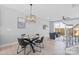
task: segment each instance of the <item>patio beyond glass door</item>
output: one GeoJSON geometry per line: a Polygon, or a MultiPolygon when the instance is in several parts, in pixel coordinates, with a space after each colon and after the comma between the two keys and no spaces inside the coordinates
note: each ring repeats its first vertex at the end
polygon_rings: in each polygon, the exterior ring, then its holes
{"type": "Polygon", "coordinates": [[[66,29],[66,46],[67,48],[70,47],[74,46],[78,44],[79,44],[79,25],[77,24],[74,26],[68,26],[67,24],[66,29]]]}
{"type": "Polygon", "coordinates": [[[63,41],[64,40],[65,32],[65,24],[64,23],[60,21],[61,22],[54,22],[54,32],[55,32],[59,34],[59,37],[55,39],[58,40],[63,41]]]}

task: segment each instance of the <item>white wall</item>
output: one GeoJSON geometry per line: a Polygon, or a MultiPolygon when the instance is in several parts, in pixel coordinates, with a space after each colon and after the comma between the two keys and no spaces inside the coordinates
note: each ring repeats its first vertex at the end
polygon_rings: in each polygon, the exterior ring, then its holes
{"type": "MultiPolygon", "coordinates": [[[[75,16],[79,17],[79,7],[77,8],[72,8],[71,5],[62,4],[64,5],[61,4],[60,6],[59,4],[57,5],[53,4],[55,5],[51,4],[53,5],[49,4],[47,5],[46,3],[45,5],[43,4],[41,5],[39,4],[33,6],[33,10],[34,16],[35,14],[38,18],[36,23],[32,24],[33,23],[28,23],[26,24],[26,28],[24,29],[17,29],[17,17],[20,16],[24,16],[25,12],[24,14],[24,7],[23,9],[24,5],[23,6],[23,7],[20,5],[15,6],[17,5],[11,5],[13,6],[7,5],[6,8],[4,4],[3,7],[1,4],[0,9],[0,45],[10,43],[8,42],[12,42],[16,41],[16,38],[20,36],[21,33],[27,33],[25,34],[34,33],[40,33],[40,34],[45,36],[49,36],[49,21],[52,21],[61,19],[61,16],[64,16],[77,17],[75,16]],[[43,25],[48,25],[48,29],[44,30],[43,29],[43,25]],[[20,12],[21,10],[21,14],[20,12]],[[23,11],[23,15],[22,13],[23,11]],[[21,7],[23,8],[20,8],[21,7]]],[[[27,13],[28,16],[29,14],[29,9],[26,9],[27,13]]],[[[26,7],[27,8],[30,6],[26,7]]]]}
{"type": "Polygon", "coordinates": [[[37,33],[41,34],[43,36],[48,37],[49,35],[49,23],[48,19],[40,18],[41,19],[37,20],[36,29],[37,33]],[[43,30],[43,25],[47,25],[48,26],[46,30],[43,30]]]}
{"type": "Polygon", "coordinates": [[[22,13],[19,12],[15,10],[5,7],[1,5],[0,8],[0,46],[6,44],[13,42],[15,42],[16,41],[18,36],[19,36],[19,33],[23,33],[24,32],[25,34],[26,30],[27,29],[17,29],[17,17],[19,16],[23,16],[22,13]]]}
{"type": "Polygon", "coordinates": [[[15,42],[17,39],[18,34],[21,33],[22,33],[23,30],[25,31],[25,29],[24,29],[20,31],[21,30],[17,29],[17,18],[18,16],[22,16],[22,14],[15,10],[2,6],[0,6],[0,45],[7,44],[8,43],[15,42]]]}
{"type": "Polygon", "coordinates": [[[39,33],[42,37],[42,35],[47,36],[48,36],[47,33],[48,35],[48,30],[43,30],[43,25],[47,24],[48,26],[48,21],[40,21],[40,19],[38,19],[36,23],[26,23],[26,28],[24,29],[17,29],[17,17],[20,16],[24,16],[24,15],[16,10],[10,8],[0,5],[0,45],[2,45],[7,44],[12,42],[16,42],[17,38],[21,36],[20,35],[23,33],[28,34],[32,34],[39,33]]]}

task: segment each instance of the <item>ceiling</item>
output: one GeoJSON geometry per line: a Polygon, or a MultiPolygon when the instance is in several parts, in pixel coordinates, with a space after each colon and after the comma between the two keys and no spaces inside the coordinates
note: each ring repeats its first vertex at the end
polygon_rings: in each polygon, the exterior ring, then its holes
{"type": "MultiPolygon", "coordinates": [[[[65,4],[33,4],[33,14],[34,14],[40,17],[45,17],[43,18],[47,17],[46,18],[50,17],[54,18],[55,17],[68,16],[74,16],[74,14],[77,15],[79,15],[79,10],[78,12],[79,8],[78,7],[79,5],[65,4]],[[78,6],[76,8],[72,7],[74,6],[78,6]]],[[[29,10],[30,8],[29,4],[24,5],[26,4],[3,4],[3,6],[13,9],[27,15],[29,15],[30,11],[29,10]]]]}
{"type": "MultiPolygon", "coordinates": [[[[56,10],[56,8],[58,8],[63,7],[61,8],[66,7],[71,7],[71,5],[67,4],[69,5],[63,4],[33,4],[33,9],[36,10],[40,9],[41,10],[46,10],[44,9],[48,10],[51,9],[56,10]]],[[[25,9],[28,10],[30,6],[29,5],[29,4],[24,5],[26,4],[4,4],[2,5],[16,10],[17,10],[21,12],[24,12],[25,9]]],[[[73,4],[73,6],[74,6],[74,5],[73,4]]]]}

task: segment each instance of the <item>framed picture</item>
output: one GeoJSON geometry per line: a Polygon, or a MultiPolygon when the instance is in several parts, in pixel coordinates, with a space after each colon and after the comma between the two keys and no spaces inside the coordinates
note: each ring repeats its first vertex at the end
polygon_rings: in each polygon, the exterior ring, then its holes
{"type": "Polygon", "coordinates": [[[48,26],[47,25],[43,25],[43,30],[46,30],[48,26]]]}
{"type": "Polygon", "coordinates": [[[17,28],[20,29],[24,29],[26,27],[26,23],[24,18],[20,17],[18,17],[17,20],[17,28]]]}

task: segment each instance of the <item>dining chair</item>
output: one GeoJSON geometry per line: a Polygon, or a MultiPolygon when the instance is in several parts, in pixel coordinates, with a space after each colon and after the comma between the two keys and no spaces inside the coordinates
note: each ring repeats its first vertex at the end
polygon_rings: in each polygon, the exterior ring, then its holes
{"type": "Polygon", "coordinates": [[[34,41],[38,44],[39,44],[39,46],[40,48],[44,48],[44,43],[43,42],[44,36],[42,36],[40,40],[38,40],[34,41]],[[42,43],[42,47],[41,45],[42,43]]]}
{"type": "Polygon", "coordinates": [[[29,44],[29,42],[27,41],[25,42],[23,38],[18,38],[18,43],[17,54],[18,54],[23,51],[24,51],[24,56],[26,53],[26,46],[30,45],[29,44]],[[21,49],[19,52],[20,47],[21,49]]]}
{"type": "Polygon", "coordinates": [[[39,36],[39,34],[35,34],[38,36],[39,36]]]}
{"type": "Polygon", "coordinates": [[[25,37],[26,34],[21,34],[22,39],[24,37],[25,37]]]}
{"type": "MultiPolygon", "coordinates": [[[[36,44],[35,40],[36,41],[40,38],[38,37],[34,38],[32,38],[32,43],[34,47],[38,47],[38,48],[40,47],[36,44]]],[[[35,52],[41,52],[41,50],[36,50],[35,48],[35,52]]]]}
{"type": "Polygon", "coordinates": [[[32,41],[35,41],[39,39],[39,37],[35,37],[37,38],[32,38],[32,41]]]}

